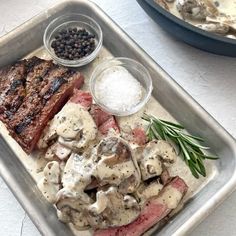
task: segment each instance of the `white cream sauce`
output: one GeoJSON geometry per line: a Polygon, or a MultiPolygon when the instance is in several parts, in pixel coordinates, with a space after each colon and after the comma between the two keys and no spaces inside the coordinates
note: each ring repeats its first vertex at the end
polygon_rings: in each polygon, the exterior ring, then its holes
{"type": "Polygon", "coordinates": [[[175,209],[178,205],[182,197],[182,194],[175,188],[169,185],[170,186],[165,187],[165,190],[162,195],[158,197],[158,202],[161,204],[166,204],[169,209],[175,209]]]}
{"type": "Polygon", "coordinates": [[[106,164],[106,160],[109,159],[109,156],[101,156],[101,158],[98,162],[95,157],[91,156],[90,158],[86,158],[77,154],[72,154],[66,164],[62,181],[64,188],[67,191],[71,193],[75,193],[80,196],[84,196],[84,190],[92,181],[92,176],[99,180],[102,185],[105,185],[108,181],[112,185],[119,186],[124,180],[128,178],[132,175],[136,175],[137,170],[134,163],[133,163],[132,159],[118,164],[116,164],[111,167],[106,164]]]}
{"type": "Polygon", "coordinates": [[[216,0],[219,2],[219,6],[218,9],[222,12],[228,15],[232,16],[236,16],[236,0],[216,0]]]}
{"type": "Polygon", "coordinates": [[[150,198],[158,195],[162,189],[163,187],[163,185],[156,181],[151,183],[147,186],[140,185],[136,193],[137,196],[143,204],[144,202],[145,204],[146,200],[150,199],[150,198]]]}
{"type": "Polygon", "coordinates": [[[40,144],[42,146],[47,146],[47,141],[53,139],[51,138],[59,137],[59,143],[66,147],[73,149],[77,149],[84,148],[88,143],[96,138],[97,130],[96,124],[87,110],[83,108],[80,104],[76,104],[71,102],[67,102],[62,109],[53,119],[50,123],[47,132],[41,137],[40,144]]]}
{"type": "MultiPolygon", "coordinates": [[[[112,223],[111,227],[112,226],[116,226],[125,225],[129,223],[131,218],[133,220],[132,221],[137,218],[140,213],[140,207],[139,207],[137,202],[132,196],[126,195],[123,198],[123,195],[118,192],[116,187],[111,186],[107,191],[101,191],[97,192],[97,200],[94,204],[90,206],[90,212],[92,212],[93,220],[96,222],[98,214],[102,214],[106,211],[108,210],[114,213],[110,215],[110,219],[112,223]]],[[[100,222],[100,224],[104,225],[104,222],[100,222]]]]}
{"type": "Polygon", "coordinates": [[[49,162],[44,169],[43,174],[44,172],[44,176],[38,183],[38,187],[41,191],[47,200],[52,203],[55,203],[57,198],[56,195],[60,188],[60,182],[61,170],[60,165],[58,162],[54,161],[50,162],[49,162]]]}
{"type": "MultiPolygon", "coordinates": [[[[206,178],[200,177],[199,179],[195,179],[192,175],[188,168],[179,156],[175,162],[169,169],[171,177],[172,176],[178,175],[185,180],[186,183],[189,187],[188,193],[184,196],[184,202],[193,196],[198,192],[205,186],[207,185],[210,180],[214,178],[214,176],[218,174],[218,171],[213,161],[205,161],[207,176],[206,178]]],[[[49,162],[43,158],[41,154],[36,152],[29,156],[25,153],[17,143],[9,135],[4,125],[0,121],[0,127],[1,133],[7,142],[12,148],[15,153],[19,158],[19,159],[37,183],[43,176],[43,170],[46,165],[49,162]]],[[[147,125],[145,121],[141,120],[140,118],[144,112],[150,113],[157,116],[158,118],[165,119],[171,121],[175,121],[173,117],[152,97],[148,103],[144,108],[134,115],[128,117],[120,118],[119,116],[118,121],[121,127],[125,127],[128,125],[134,128],[138,124],[147,125]]],[[[88,90],[88,85],[89,77],[91,73],[95,66],[104,60],[113,57],[107,50],[103,48],[100,53],[97,59],[92,63],[85,67],[81,71],[85,77],[85,84],[83,88],[84,90],[88,90]]],[[[26,57],[38,56],[44,59],[50,59],[50,57],[47,53],[43,48],[39,48],[39,49],[31,53],[26,57]]],[[[92,231],[77,231],[73,225],[69,224],[69,225],[73,232],[77,236],[85,236],[92,235],[92,231]]],[[[228,1],[233,2],[231,6],[235,7],[235,1],[228,1]]]]}

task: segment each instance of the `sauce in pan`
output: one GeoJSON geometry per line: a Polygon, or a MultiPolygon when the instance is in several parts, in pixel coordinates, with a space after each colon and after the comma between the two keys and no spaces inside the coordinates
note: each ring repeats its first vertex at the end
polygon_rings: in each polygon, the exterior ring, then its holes
{"type": "Polygon", "coordinates": [[[236,39],[236,0],[230,0],[232,1],[224,0],[175,0],[171,1],[163,0],[155,0],[155,2],[177,17],[195,26],[212,33],[234,39],[236,39]]]}

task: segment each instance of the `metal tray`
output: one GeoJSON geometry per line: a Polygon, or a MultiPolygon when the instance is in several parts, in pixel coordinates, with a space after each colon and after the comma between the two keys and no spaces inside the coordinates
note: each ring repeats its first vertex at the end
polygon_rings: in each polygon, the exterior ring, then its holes
{"type": "MultiPolygon", "coordinates": [[[[94,4],[88,1],[71,1],[65,0],[60,3],[45,11],[30,20],[0,39],[0,67],[6,65],[24,57],[42,46],[42,36],[45,28],[52,19],[62,14],[69,12],[78,12],[92,16],[101,26],[104,33],[104,45],[103,50],[108,51],[114,56],[118,56],[129,57],[137,60],[147,67],[153,79],[154,90],[153,93],[154,98],[158,101],[164,111],[175,118],[179,122],[185,126],[190,133],[196,134],[201,136],[207,141],[206,144],[211,147],[214,153],[220,156],[219,160],[213,163],[216,172],[208,178],[203,179],[204,185],[187,201],[182,210],[174,216],[162,227],[154,232],[159,235],[183,235],[202,220],[221,202],[235,189],[236,183],[236,167],[235,163],[236,151],[236,144],[233,138],[205,111],[177,84],[133,41],[100,9],[94,4]]],[[[22,205],[42,234],[46,236],[68,236],[73,234],[69,227],[58,220],[56,214],[54,207],[45,200],[38,189],[34,180],[25,168],[19,155],[19,147],[13,145],[9,146],[6,141],[8,138],[4,135],[1,128],[0,135],[0,173],[18,200],[22,205]]]]}
{"type": "Polygon", "coordinates": [[[178,39],[183,41],[188,44],[200,49],[213,53],[232,57],[236,57],[236,40],[221,36],[205,31],[194,26],[178,18],[174,15],[164,9],[155,2],[155,0],[136,0],[139,4],[152,19],[158,24],[166,31],[178,39]]]}

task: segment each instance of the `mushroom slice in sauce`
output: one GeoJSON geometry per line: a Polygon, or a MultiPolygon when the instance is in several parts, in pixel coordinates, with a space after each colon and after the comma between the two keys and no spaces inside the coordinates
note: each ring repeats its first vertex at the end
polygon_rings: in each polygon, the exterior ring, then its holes
{"type": "Polygon", "coordinates": [[[62,109],[54,118],[50,123],[49,127],[40,140],[38,146],[43,147],[48,146],[49,142],[59,136],[58,142],[64,146],[73,149],[78,149],[86,147],[90,141],[96,139],[97,129],[95,122],[89,113],[82,105],[73,103],[69,101],[62,109]]]}
{"type": "Polygon", "coordinates": [[[91,174],[93,166],[92,164],[92,160],[84,155],[76,154],[77,153],[72,153],[68,160],[67,160],[62,178],[62,183],[63,187],[58,193],[58,199],[71,198],[77,199],[84,204],[89,204],[91,203],[91,199],[84,191],[88,185],[92,182],[92,179],[91,174]]]}
{"type": "Polygon", "coordinates": [[[111,137],[103,139],[93,150],[91,154],[85,155],[81,155],[73,153],[68,160],[65,167],[63,176],[62,181],[64,189],[69,192],[76,193],[81,196],[85,196],[84,190],[93,188],[90,186],[96,187],[95,183],[99,186],[103,186],[108,184],[120,187],[120,191],[126,193],[134,191],[139,184],[141,180],[141,176],[137,164],[136,159],[133,158],[130,147],[121,139],[117,137],[111,137]]]}
{"type": "Polygon", "coordinates": [[[54,161],[52,161],[47,164],[43,171],[44,177],[39,181],[38,186],[38,187],[49,202],[54,203],[55,203],[57,198],[56,196],[58,191],[60,190],[61,186],[60,184],[61,172],[60,164],[58,162],[54,161]]]}
{"type": "Polygon", "coordinates": [[[71,223],[79,230],[83,230],[89,228],[89,225],[84,213],[85,211],[85,205],[80,203],[81,202],[77,199],[71,198],[63,198],[65,199],[61,199],[56,203],[58,219],[59,218],[62,222],[67,223],[71,223]]]}
{"type": "Polygon", "coordinates": [[[228,31],[230,31],[230,33],[235,34],[236,34],[236,18],[232,16],[221,14],[219,16],[215,17],[208,17],[206,18],[206,22],[209,23],[213,24],[213,23],[221,25],[225,27],[228,27],[228,31]]]}
{"type": "Polygon", "coordinates": [[[45,154],[44,158],[48,160],[52,160],[56,157],[60,159],[60,160],[64,160],[68,159],[68,158],[71,153],[71,149],[67,148],[60,144],[61,143],[55,142],[57,143],[52,144],[47,150],[45,154]]]}
{"type": "Polygon", "coordinates": [[[120,138],[116,137],[109,137],[102,140],[98,145],[97,150],[95,162],[97,163],[96,172],[94,175],[100,182],[101,185],[109,184],[117,186],[120,186],[120,191],[128,193],[134,191],[141,181],[141,177],[139,169],[137,163],[136,158],[134,158],[130,147],[127,142],[120,138]]]}
{"type": "Polygon", "coordinates": [[[174,148],[167,142],[163,140],[156,140],[149,142],[144,148],[141,154],[138,159],[138,163],[141,173],[143,181],[156,176],[160,176],[163,170],[162,166],[163,164],[168,166],[170,164],[174,163],[176,159],[176,156],[174,148]]]}
{"type": "Polygon", "coordinates": [[[169,11],[169,8],[167,2],[164,0],[155,0],[156,3],[166,10],[169,11]]]}
{"type": "Polygon", "coordinates": [[[49,122],[47,126],[43,131],[39,140],[37,144],[37,147],[40,149],[44,149],[48,147],[52,141],[56,139],[57,137],[56,128],[57,124],[57,120],[55,118],[53,119],[49,122]]]}
{"type": "Polygon", "coordinates": [[[160,180],[154,180],[150,183],[145,183],[145,182],[141,184],[135,193],[135,195],[139,200],[141,203],[141,204],[146,202],[146,201],[152,197],[157,196],[160,192],[162,190],[163,186],[159,181],[160,180]]]}
{"type": "Polygon", "coordinates": [[[219,14],[218,10],[212,2],[208,0],[177,0],[177,8],[181,15],[182,15],[183,19],[200,20],[205,20],[207,16],[216,16],[219,14]]]}
{"type": "Polygon", "coordinates": [[[115,187],[109,187],[107,191],[98,191],[96,197],[96,202],[88,207],[88,213],[87,211],[88,216],[87,218],[90,224],[94,228],[105,228],[109,227],[120,226],[128,224],[135,220],[139,215],[141,210],[135,198],[129,195],[124,195],[118,192],[118,189],[115,187]]]}
{"type": "MultiPolygon", "coordinates": [[[[66,223],[71,223],[79,230],[88,229],[89,225],[84,213],[85,213],[85,209],[94,202],[92,198],[87,194],[83,192],[80,188],[78,188],[78,192],[75,191],[76,187],[75,185],[73,189],[73,180],[71,180],[71,187],[68,181],[66,186],[57,193],[57,199],[56,203],[58,218],[62,221],[66,223]]],[[[67,169],[65,167],[64,169],[64,173],[66,173],[67,169]]],[[[73,179],[73,174],[71,176],[73,179]]]]}
{"type": "Polygon", "coordinates": [[[61,211],[58,210],[57,213],[59,220],[60,220],[65,223],[72,223],[74,227],[78,230],[85,230],[89,228],[90,228],[90,226],[86,218],[83,213],[84,212],[81,212],[69,207],[63,207],[61,211]]]}
{"type": "Polygon", "coordinates": [[[196,24],[196,26],[206,31],[214,33],[225,36],[229,31],[229,26],[219,23],[207,23],[205,24],[196,24]]]}

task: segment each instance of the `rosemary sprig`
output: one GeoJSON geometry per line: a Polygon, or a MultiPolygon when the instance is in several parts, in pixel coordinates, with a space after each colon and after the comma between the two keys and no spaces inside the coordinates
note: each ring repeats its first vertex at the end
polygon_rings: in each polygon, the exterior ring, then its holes
{"type": "Polygon", "coordinates": [[[199,175],[206,176],[206,170],[204,164],[204,160],[207,159],[215,160],[219,158],[215,156],[210,156],[203,153],[202,149],[205,150],[210,148],[198,144],[205,141],[200,137],[195,136],[184,133],[184,126],[167,121],[159,119],[151,115],[144,114],[142,118],[143,119],[150,123],[147,130],[147,135],[149,140],[158,139],[162,139],[174,143],[178,147],[181,156],[189,168],[190,168],[191,172],[195,178],[199,178],[199,175]]]}

